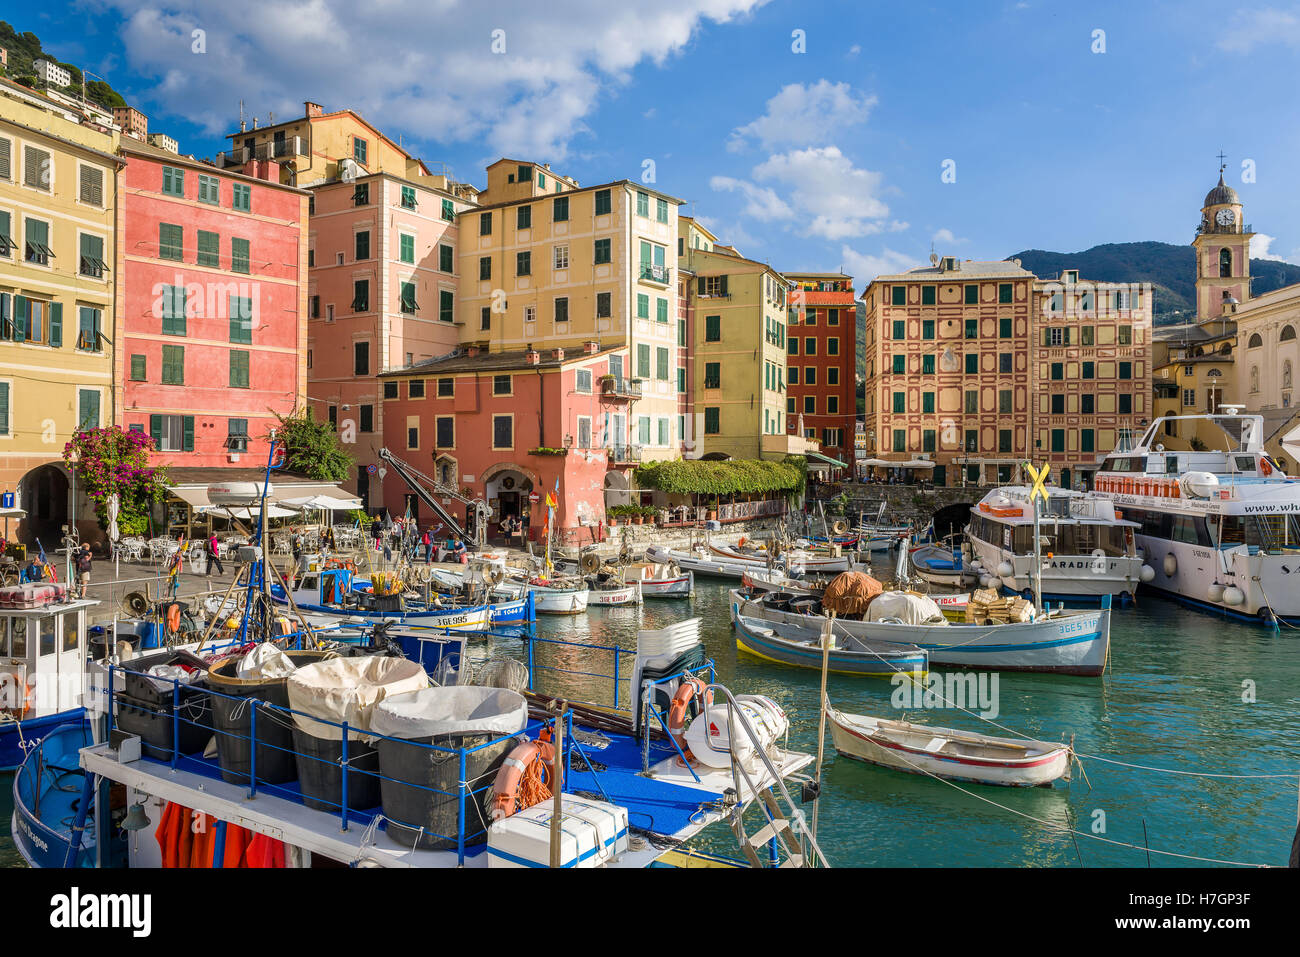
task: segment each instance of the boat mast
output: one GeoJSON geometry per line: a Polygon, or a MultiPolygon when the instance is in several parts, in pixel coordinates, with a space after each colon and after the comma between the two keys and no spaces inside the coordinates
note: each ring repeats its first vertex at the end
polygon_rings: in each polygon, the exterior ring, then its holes
{"type": "Polygon", "coordinates": [[[1043,614],[1041,583],[1041,564],[1042,560],[1041,545],[1040,500],[1047,501],[1047,493],[1045,483],[1050,473],[1050,464],[1046,464],[1037,470],[1027,461],[1023,466],[1033,480],[1030,495],[1030,500],[1033,511],[1033,519],[1034,559],[1030,570],[1036,617],[1043,614]]]}

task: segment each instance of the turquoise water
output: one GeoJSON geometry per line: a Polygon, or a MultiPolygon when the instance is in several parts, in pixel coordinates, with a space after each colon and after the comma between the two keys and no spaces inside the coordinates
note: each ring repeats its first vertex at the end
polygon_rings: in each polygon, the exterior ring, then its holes
{"type": "MultiPolygon", "coordinates": [[[[1140,771],[1082,758],[1084,772],[1047,790],[960,785],[966,791],[1047,824],[1031,821],[930,778],[884,769],[836,756],[828,737],[818,836],[828,858],[836,866],[1059,866],[1147,867],[1145,847],[1203,858],[1284,866],[1296,826],[1300,761],[1300,632],[1268,630],[1215,618],[1158,598],[1143,597],[1136,608],[1117,609],[1113,615],[1111,669],[1103,678],[1000,674],[998,724],[1042,739],[1075,741],[1077,752],[1160,768],[1228,774],[1291,774],[1288,779],[1254,780],[1211,779],[1140,771]],[[1090,834],[1103,823],[1102,838],[1137,845],[1137,849],[1112,846],[1082,834],[1075,838],[1055,824],[1090,834]],[[1255,703],[1242,702],[1244,680],[1255,682],[1255,703]]],[[[540,633],[634,648],[637,627],[660,627],[694,613],[703,619],[704,639],[722,680],[734,691],[771,695],[792,715],[791,747],[815,753],[819,673],[774,664],[737,650],[728,619],[726,584],[700,580],[689,612],[686,602],[649,602],[642,608],[594,608],[574,619],[543,620],[540,633]]],[[[891,707],[889,681],[830,674],[827,693],[838,709],[998,734],[975,716],[951,709],[899,712],[891,707]]],[[[608,658],[592,652],[564,663],[565,667],[608,672],[608,658]]],[[[580,699],[594,679],[568,678],[545,686],[580,699]]],[[[711,850],[736,855],[729,829],[709,833],[711,850]]],[[[1149,866],[1196,866],[1198,862],[1152,854],[1149,866]]]]}
{"type": "MultiPolygon", "coordinates": [[[[1145,847],[1199,857],[1258,864],[1285,864],[1296,825],[1300,750],[1300,630],[1270,631],[1205,615],[1161,599],[1143,596],[1138,606],[1113,613],[1111,669],[1102,679],[1000,674],[998,724],[1046,740],[1074,740],[1086,773],[1048,789],[1012,789],[960,784],[969,794],[932,779],[870,766],[835,755],[827,734],[824,790],[819,813],[819,842],[835,866],[1147,867],[1145,847]],[[1109,765],[1087,755],[1174,770],[1238,774],[1291,774],[1287,780],[1212,779],[1156,773],[1109,765]],[[1107,845],[1091,836],[1101,817],[1104,813],[1104,839],[1137,845],[1137,849],[1107,845]],[[1255,682],[1255,702],[1242,702],[1245,681],[1255,682]],[[1083,832],[1075,840],[1062,826],[1083,832]]],[[[721,680],[735,692],[769,694],[792,715],[791,747],[815,753],[819,673],[770,663],[737,650],[727,614],[727,584],[701,580],[691,601],[652,601],[640,608],[591,608],[585,616],[542,619],[540,636],[634,648],[637,628],[656,628],[696,614],[703,619],[703,637],[721,680]]],[[[998,734],[972,715],[951,709],[898,712],[891,706],[888,680],[829,675],[828,694],[838,709],[998,734]]],[[[537,643],[537,663],[602,674],[612,672],[612,654],[537,643]]],[[[542,671],[539,690],[612,704],[609,681],[542,671]]],[[[0,778],[0,866],[22,866],[8,838],[12,778],[0,778]]],[[[729,829],[716,824],[701,839],[705,847],[732,857],[738,853],[729,829]]],[[[518,655],[523,644],[507,639],[489,639],[476,653],[518,655]]],[[[1152,854],[1150,867],[1197,865],[1195,861],[1152,854]]]]}

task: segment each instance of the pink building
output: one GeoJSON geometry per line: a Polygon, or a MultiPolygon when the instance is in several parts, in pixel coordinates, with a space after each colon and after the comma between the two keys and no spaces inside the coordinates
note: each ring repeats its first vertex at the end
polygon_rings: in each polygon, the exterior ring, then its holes
{"type": "MultiPolygon", "coordinates": [[[[559,487],[556,523],[561,543],[590,542],[605,520],[605,491],[609,460],[603,437],[607,434],[625,434],[629,397],[605,388],[600,378],[610,372],[610,357],[621,356],[625,368],[627,350],[601,349],[593,342],[584,349],[485,353],[471,346],[456,354],[383,373],[384,446],[442,484],[487,501],[493,510],[488,534],[496,536],[502,518],[530,511],[530,526],[538,540],[546,517],[546,495],[559,487]]],[[[409,508],[422,524],[437,521],[423,513],[401,478],[390,470],[384,480],[384,501],[397,515],[409,508]]]]}
{"type": "Polygon", "coordinates": [[[118,283],[117,402],[119,425],[150,433],[158,446],[157,461],[167,465],[229,469],[264,462],[275,412],[288,413],[306,400],[306,297],[308,192],[279,184],[276,163],[249,163],[246,173],[227,171],[124,138],[122,273],[118,283]]]}
{"type": "Polygon", "coordinates": [[[371,477],[386,428],[377,375],[452,352],[458,340],[455,312],[457,281],[457,213],[470,204],[450,193],[391,174],[384,173],[325,183],[312,189],[308,342],[309,400],[315,417],[333,422],[343,446],[357,461],[356,479],[346,484],[371,511],[384,506],[395,512],[403,499],[388,500],[371,477]]]}

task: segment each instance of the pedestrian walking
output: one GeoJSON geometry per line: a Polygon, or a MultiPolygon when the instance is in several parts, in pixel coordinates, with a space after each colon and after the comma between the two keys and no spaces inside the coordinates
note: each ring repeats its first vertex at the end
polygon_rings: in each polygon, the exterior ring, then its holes
{"type": "Polygon", "coordinates": [[[209,536],[207,544],[207,563],[205,577],[210,577],[214,563],[219,574],[224,575],[224,568],[220,559],[219,552],[219,545],[215,533],[209,536]]]}
{"type": "Polygon", "coordinates": [[[433,537],[430,529],[425,528],[421,542],[424,548],[425,559],[425,564],[432,564],[433,550],[433,537]]]}
{"type": "Polygon", "coordinates": [[[91,580],[92,562],[92,557],[89,543],[84,543],[76,557],[76,568],[80,590],[80,597],[85,598],[91,580]]]}

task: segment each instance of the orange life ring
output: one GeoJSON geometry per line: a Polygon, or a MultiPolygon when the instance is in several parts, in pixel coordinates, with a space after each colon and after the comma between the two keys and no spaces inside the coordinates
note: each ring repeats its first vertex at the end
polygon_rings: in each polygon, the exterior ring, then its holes
{"type": "Polygon", "coordinates": [[[681,750],[686,759],[691,759],[692,755],[684,736],[686,714],[692,700],[697,696],[702,697],[704,693],[704,684],[697,678],[688,675],[684,677],[669,707],[667,726],[669,734],[681,750]]]}
{"type": "Polygon", "coordinates": [[[553,772],[547,768],[553,768],[555,757],[554,746],[548,741],[540,739],[524,743],[512,750],[499,770],[494,783],[490,815],[493,820],[501,820],[514,814],[517,808],[526,808],[538,803],[537,795],[532,793],[542,784],[541,775],[546,773],[546,784],[551,783],[553,772]]]}
{"type": "Polygon", "coordinates": [[[181,621],[181,611],[179,603],[173,603],[168,608],[166,614],[166,626],[168,631],[174,633],[179,632],[181,621]]]}
{"type": "Polygon", "coordinates": [[[1259,470],[1262,475],[1266,477],[1272,473],[1273,469],[1267,458],[1261,457],[1259,470]]]}

